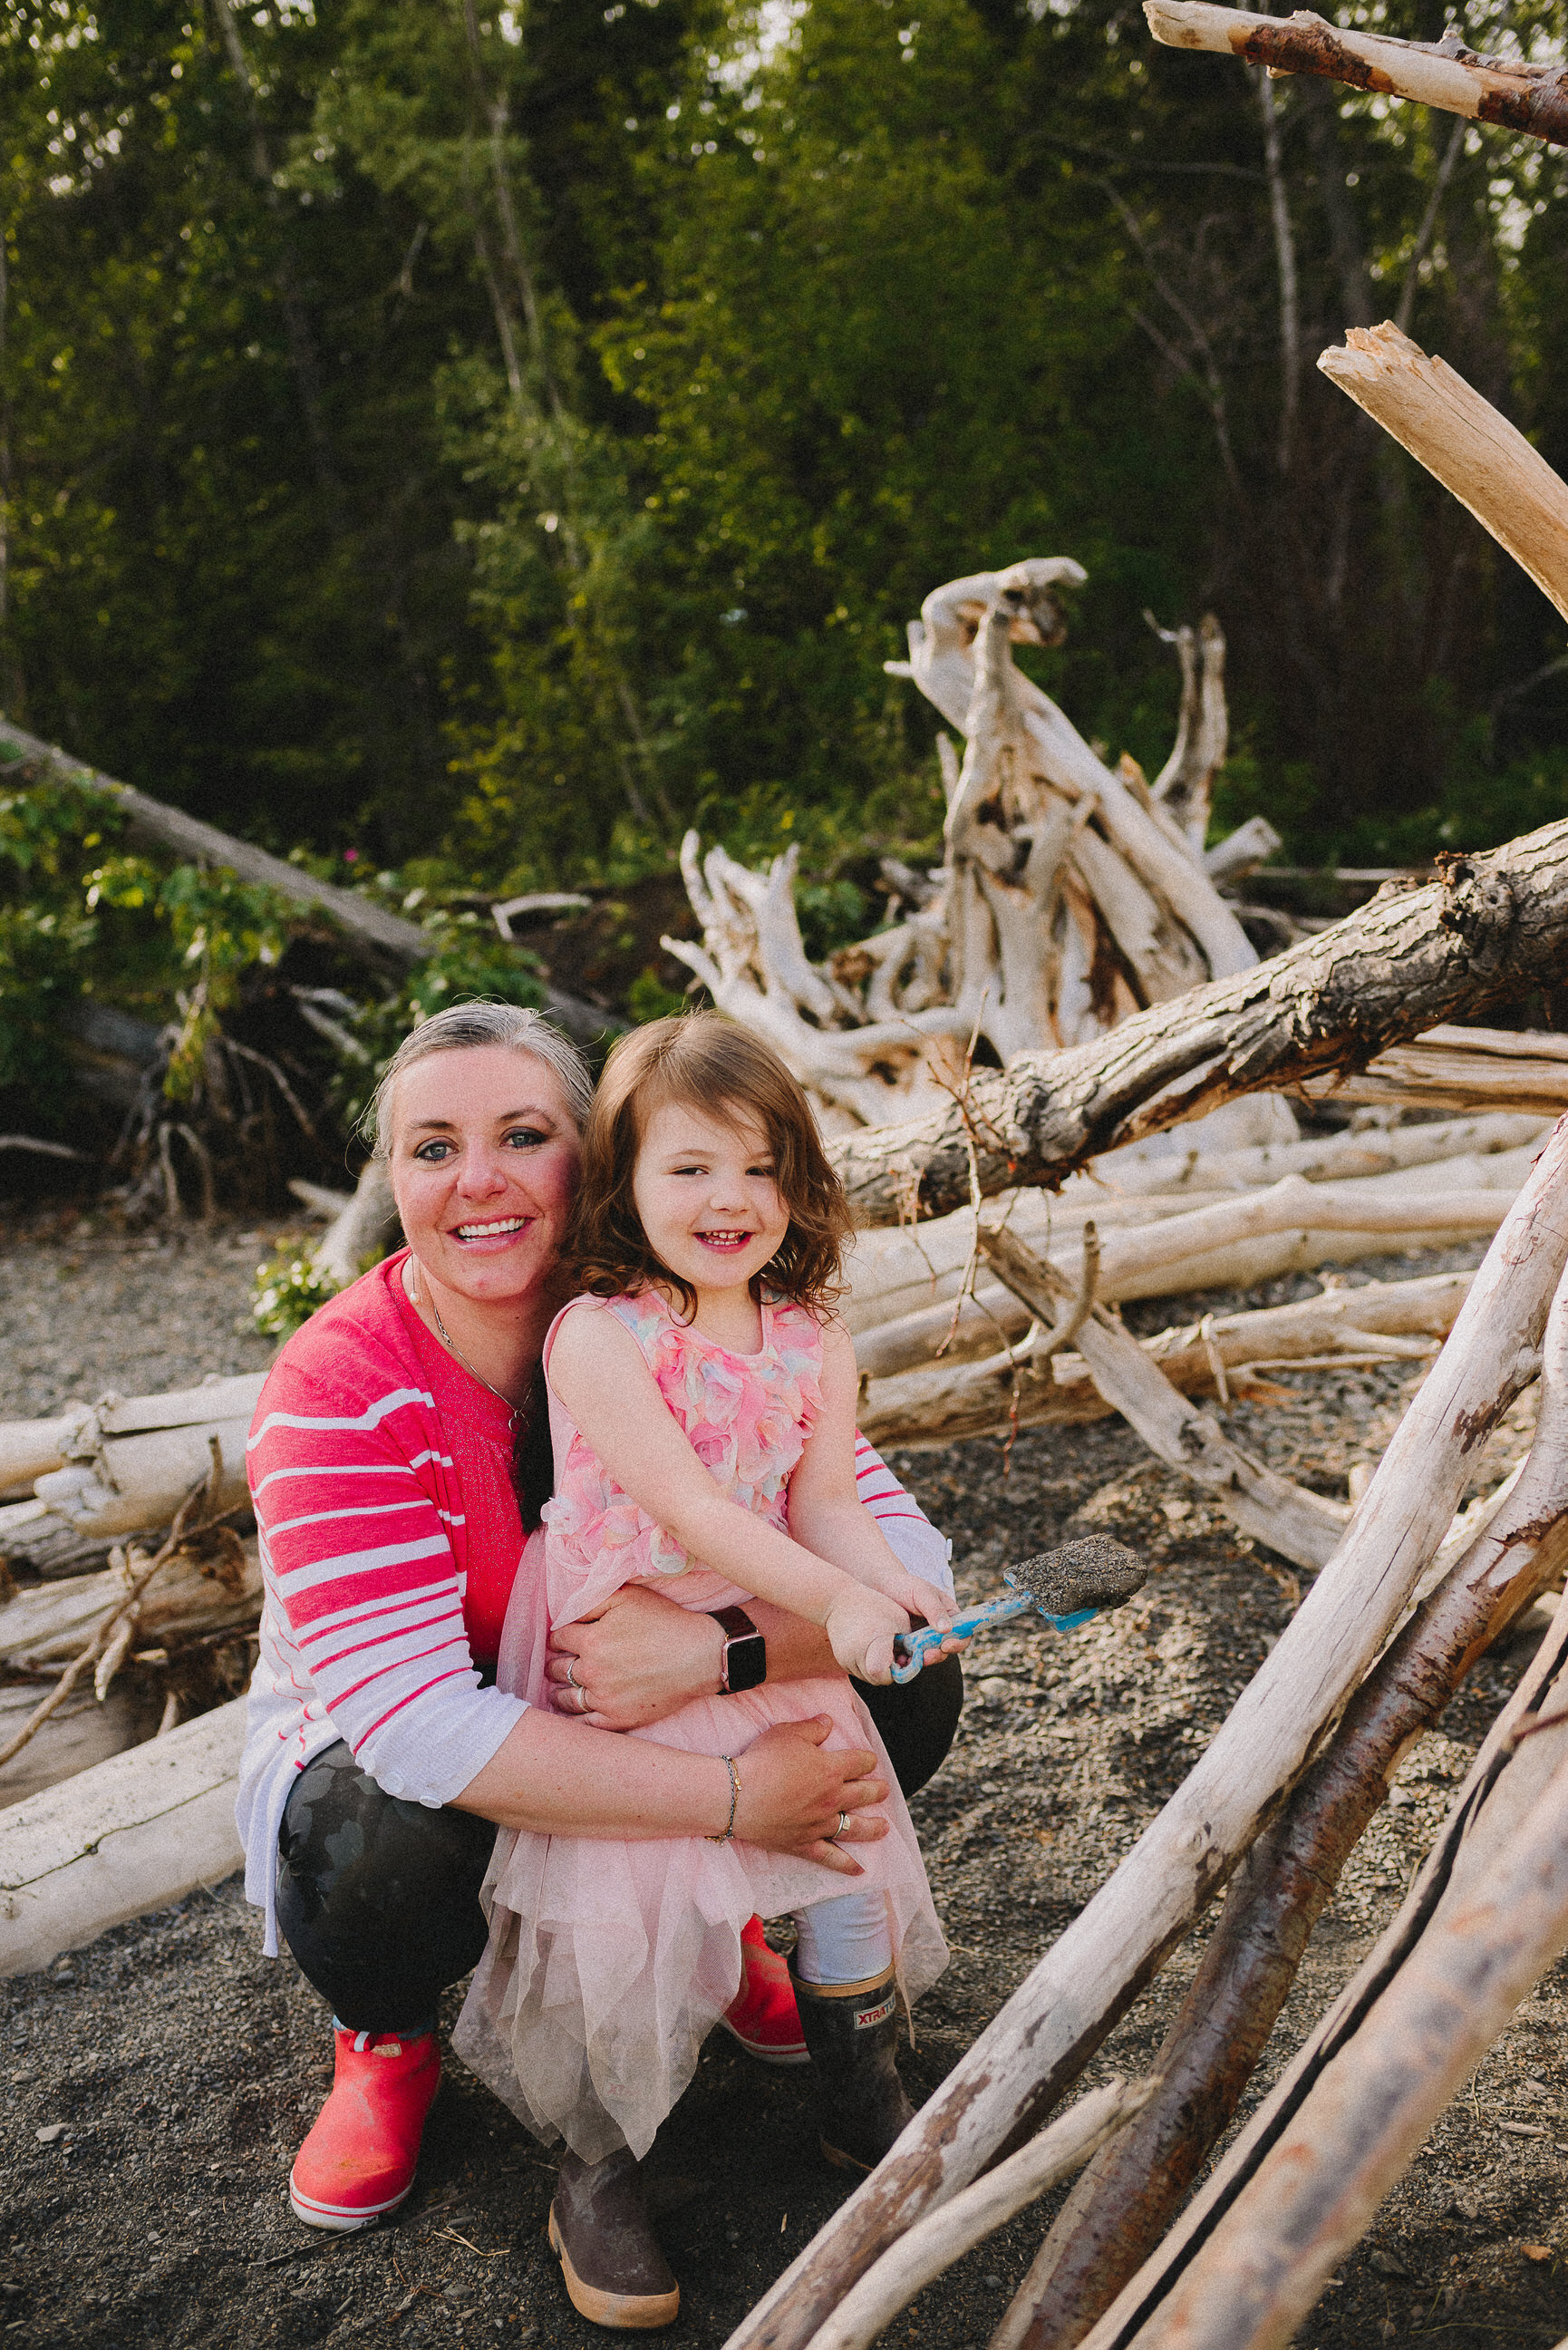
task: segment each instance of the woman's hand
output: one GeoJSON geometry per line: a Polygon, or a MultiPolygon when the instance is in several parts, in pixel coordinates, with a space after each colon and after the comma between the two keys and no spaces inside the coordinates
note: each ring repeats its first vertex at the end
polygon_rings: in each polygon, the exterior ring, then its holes
{"type": "Polygon", "coordinates": [[[621,1586],[595,1616],[554,1631],[545,1670],[555,1710],[607,1730],[624,1731],[663,1720],[692,1697],[718,1692],[725,1635],[711,1616],[681,1607],[655,1590],[636,1584],[621,1586]]]}
{"type": "Polygon", "coordinates": [[[876,1775],[876,1758],[867,1750],[827,1749],[824,1742],[833,1729],[831,1716],[818,1715],[801,1721],[779,1724],[761,1733],[737,1758],[742,1791],[735,1809],[734,1835],[766,1849],[810,1858],[847,1877],[865,1874],[844,1846],[856,1842],[879,1840],[888,1833],[888,1823],[877,1809],[888,1794],[888,1781],[876,1775]]]}

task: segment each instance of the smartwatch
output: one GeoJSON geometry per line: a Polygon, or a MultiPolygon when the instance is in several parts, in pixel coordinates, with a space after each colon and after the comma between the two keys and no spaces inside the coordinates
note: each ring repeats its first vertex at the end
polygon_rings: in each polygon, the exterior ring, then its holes
{"type": "Polygon", "coordinates": [[[741,1693],[762,1685],[766,1676],[765,1638],[743,1608],[736,1606],[711,1612],[725,1637],[721,1661],[721,1692],[724,1694],[741,1693]]]}

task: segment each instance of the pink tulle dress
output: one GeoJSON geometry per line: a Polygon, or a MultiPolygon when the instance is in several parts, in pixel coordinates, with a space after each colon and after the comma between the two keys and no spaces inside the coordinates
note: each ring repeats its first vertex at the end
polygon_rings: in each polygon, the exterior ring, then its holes
{"type": "MultiPolygon", "coordinates": [[[[689,1702],[661,1721],[625,1733],[687,1752],[739,1757],[765,1727],[824,1713],[833,1718],[829,1747],[871,1749],[889,1783],[888,1837],[854,1846],[867,1874],[851,1880],[811,1861],[698,1837],[619,1840],[500,1831],[484,1891],[492,1931],[452,2039],[456,2052],[546,2145],[561,2139],[590,2163],[627,2145],[640,2158],[693,2074],[702,2042],[740,1987],[742,1928],[752,1915],[775,1916],[874,1887],[884,1895],[903,1989],[911,2001],[938,1978],[948,1958],[912,1825],[877,1733],[846,1677],[836,1674],[689,1702]]],[[[812,1315],[790,1305],[763,1303],[762,1350],[738,1357],[680,1322],[655,1292],[607,1300],[579,1298],[566,1312],[612,1312],[636,1336],[665,1400],[721,1489],[774,1526],[785,1526],[788,1482],[820,1409],[821,1334],[812,1315]]],[[[550,1391],[557,1489],[524,1553],[503,1636],[498,1680],[535,1703],[544,1700],[548,1628],[581,1619],[628,1582],[647,1581],[693,1611],[742,1604],[750,1594],[693,1561],[615,1483],[550,1391]]]]}

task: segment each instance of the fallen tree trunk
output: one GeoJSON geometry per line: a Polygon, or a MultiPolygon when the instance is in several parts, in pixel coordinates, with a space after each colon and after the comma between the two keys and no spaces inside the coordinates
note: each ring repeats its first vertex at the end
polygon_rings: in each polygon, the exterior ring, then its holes
{"type": "Polygon", "coordinates": [[[239,1700],[0,1812],[0,1978],[42,1968],[63,1950],[79,1948],[115,1924],[171,1903],[197,1887],[219,1882],[244,1862],[234,1819],[237,1769],[244,1735],[245,1700],[239,1700]]]}
{"type": "Polygon", "coordinates": [[[1232,1882],[1219,1924],[1152,2068],[1162,2085],[1136,2124],[1097,2157],[1058,2215],[992,2345],[992,2350],[1067,2350],[1083,2338],[1158,2243],[1234,2113],[1291,1988],[1311,1935],[1354,1846],[1386,1798],[1400,1758],[1435,1721],[1481,1655],[1553,1580],[1568,1555],[1568,1291],[1560,1286],[1543,1348],[1541,1410],[1528,1467],[1494,1516],[1397,1636],[1352,1700],[1332,1740],[1293,1790],[1282,1816],[1256,1842],[1232,1882]]]}
{"type": "MultiPolygon", "coordinates": [[[[1171,1137],[1160,1137],[1156,1149],[1112,1154],[1066,1180],[1059,1196],[1063,1204],[1080,1196],[1174,1195],[1185,1191],[1219,1193],[1256,1189],[1293,1174],[1314,1182],[1366,1178],[1467,1157],[1488,1156],[1542,1140],[1567,1099],[1550,1111],[1512,1112],[1497,1110],[1374,1131],[1347,1131],[1227,1150],[1181,1150],[1171,1137]]],[[[1563,1086],[1568,1094],[1568,1039],[1499,1031],[1443,1029],[1432,1033],[1442,1039],[1475,1037],[1490,1053],[1494,1039],[1532,1049],[1563,1045],[1563,1086]]],[[[1429,1040],[1423,1037],[1369,1066],[1380,1070],[1387,1059],[1424,1060],[1429,1040]]],[[[862,1237],[858,1249],[876,1244],[862,1237]]],[[[1346,1081],[1353,1085],[1367,1082],[1365,1076],[1346,1081]]]]}
{"type": "Polygon", "coordinates": [[[1155,39],[1167,46],[1232,55],[1280,75],[1311,75],[1420,103],[1554,143],[1568,143],[1568,78],[1562,65],[1479,55],[1453,35],[1433,44],[1335,26],[1305,9],[1284,20],[1199,0],[1145,0],[1145,14],[1155,39]]]}
{"type": "Polygon", "coordinates": [[[1399,1912],[1164,2243],[1085,2340],[1085,2350],[1247,2350],[1286,2342],[1456,2089],[1506,2024],[1519,2000],[1568,1939],[1568,1609],[1560,1610],[1530,1671],[1494,1724],[1399,1912]]]}
{"type": "Polygon", "coordinates": [[[1557,823],[1480,857],[1449,858],[1439,879],[1414,888],[1388,887],[1346,920],[1267,962],[1134,1015],[1101,1039],[1063,1053],[1022,1055],[1003,1071],[974,1069],[959,1099],[940,1115],[898,1128],[841,1137],[829,1147],[859,1219],[870,1225],[943,1214],[967,1203],[975,1180],[983,1197],[1022,1185],[1055,1185],[1086,1160],[1245,1096],[1362,1068],[1380,1051],[1464,1014],[1471,1015],[1552,982],[1568,966],[1568,823],[1557,823]]]}
{"type": "MultiPolygon", "coordinates": [[[[323,914],[353,943],[378,962],[403,971],[428,960],[436,942],[421,926],[353,891],[317,879],[307,871],[82,764],[10,722],[0,717],[0,743],[16,754],[47,764],[54,770],[110,798],[125,816],[127,835],[133,842],[202,866],[227,867],[244,881],[264,885],[290,901],[323,914]]],[[[618,1024],[592,1005],[556,989],[546,988],[546,1006],[551,1017],[580,1043],[594,1043],[618,1024]]]]}
{"type": "MultiPolygon", "coordinates": [[[[1446,1245],[1497,1229],[1527,1169],[1498,1162],[1499,1186],[1423,1196],[1399,1187],[1386,1193],[1374,1188],[1390,1179],[1376,1179],[1365,1185],[1310,1186],[1293,1177],[1263,1192],[1229,1199],[1158,1222],[1108,1232],[1100,1246],[1096,1296],[1106,1304],[1221,1287],[1249,1287],[1267,1279],[1397,1247],[1446,1245]]],[[[1015,1324],[990,1287],[982,1285],[971,1300],[961,1298],[961,1267],[920,1285],[935,1301],[878,1323],[870,1317],[873,1302],[851,1294],[850,1315],[862,1371],[872,1378],[929,1364],[940,1350],[959,1357],[991,1349],[1015,1324]]],[[[1068,1238],[1041,1251],[1075,1288],[1082,1275],[1083,1225],[1064,1217],[1068,1238]]],[[[1038,1248],[1042,1238],[1039,1220],[1016,1218],[1012,1226],[1038,1248]]],[[[906,1290],[885,1302],[904,1305],[906,1290]]]]}
{"type": "MultiPolygon", "coordinates": [[[[1263,1371],[1385,1362],[1431,1356],[1449,1329],[1473,1277],[1466,1272],[1330,1291],[1287,1306],[1215,1316],[1137,1342],[1179,1394],[1215,1393],[1222,1402],[1251,1393],[1278,1393],[1260,1378],[1263,1371]]],[[[870,1379],[862,1391],[857,1420],[862,1431],[879,1448],[947,1442],[995,1432],[1010,1421],[1019,1427],[1085,1423],[1112,1413],[1079,1352],[1057,1352],[1040,1365],[1038,1345],[1027,1353],[1009,1348],[979,1361],[963,1360],[870,1379]]]]}
{"type": "Polygon", "coordinates": [[[1038,2124],[1216,1892],[1377,1654],[1448,1531],[1477,1447],[1534,1371],[1548,1309],[1568,1258],[1568,1127],[1559,1126],[1491,1247],[1448,1343],[1395,1435],[1338,1550],[1191,1773],[1106,1884],[1054,1945],[888,2155],[731,2336],[732,2350],[800,2350],[856,2280],[925,2210],[945,2201],[1038,2124]]]}

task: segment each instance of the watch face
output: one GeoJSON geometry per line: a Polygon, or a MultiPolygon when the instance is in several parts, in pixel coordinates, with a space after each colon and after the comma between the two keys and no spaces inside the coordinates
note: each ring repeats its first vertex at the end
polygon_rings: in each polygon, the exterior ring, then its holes
{"type": "Polygon", "coordinates": [[[729,1693],[742,1692],[760,1686],[765,1679],[766,1666],[765,1640],[761,1631],[754,1631],[727,1642],[725,1649],[725,1679],[729,1693]]]}

